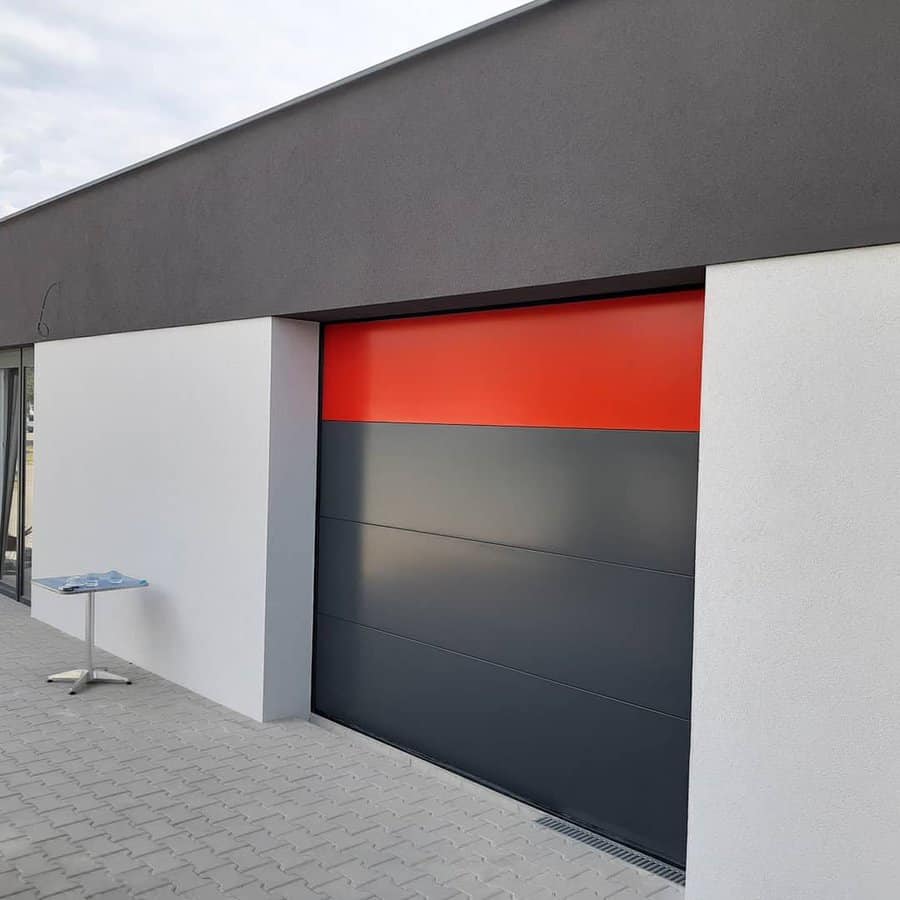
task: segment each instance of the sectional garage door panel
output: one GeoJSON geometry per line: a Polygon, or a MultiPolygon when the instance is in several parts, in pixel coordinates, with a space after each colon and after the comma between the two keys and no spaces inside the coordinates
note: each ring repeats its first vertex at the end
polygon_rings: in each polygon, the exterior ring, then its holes
{"type": "Polygon", "coordinates": [[[699,427],[701,348],[703,310],[702,291],[690,291],[534,307],[345,324],[328,329],[326,352],[332,360],[323,373],[323,415],[326,420],[498,425],[567,428],[697,431],[699,427]]]}
{"type": "Polygon", "coordinates": [[[690,714],[693,578],[454,538],[323,518],[319,534],[319,613],[507,666],[521,671],[687,719],[690,714]]]}
{"type": "Polygon", "coordinates": [[[628,431],[325,421],[322,434],[321,514],[332,517],[454,536],[684,574],[694,573],[698,438],[696,432],[628,431]]]}
{"type": "Polygon", "coordinates": [[[317,708],[326,715],[467,774],[677,864],[684,859],[689,724],[682,719],[651,712],[478,660],[319,614],[317,618],[317,708]]]}
{"type": "Polygon", "coordinates": [[[678,291],[662,295],[325,326],[324,335],[314,696],[317,711],[676,864],[684,864],[690,722],[702,291],[678,291]]]}

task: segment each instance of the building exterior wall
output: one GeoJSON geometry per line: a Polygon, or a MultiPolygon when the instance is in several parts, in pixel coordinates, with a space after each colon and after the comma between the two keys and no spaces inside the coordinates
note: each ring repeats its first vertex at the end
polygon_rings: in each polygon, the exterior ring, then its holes
{"type": "Polygon", "coordinates": [[[897,896],[896,839],[900,829],[900,717],[897,712],[897,686],[900,681],[900,449],[900,245],[710,267],[707,277],[698,513],[687,900],[820,900],[890,900],[897,896]]]}
{"type": "Polygon", "coordinates": [[[522,288],[571,283],[557,298],[594,294],[579,282],[738,260],[900,240],[896,198],[900,193],[900,130],[896,126],[896,86],[900,78],[900,5],[894,0],[787,2],[780,0],[556,0],[127,173],[0,224],[0,346],[33,341],[43,293],[54,280],[63,284],[49,296],[44,318],[52,339],[279,314],[318,315],[394,303],[490,294],[490,302],[522,302],[522,288]]]}
{"type": "MultiPolygon", "coordinates": [[[[331,321],[697,285],[707,271],[697,523],[687,900],[893,900],[900,815],[900,552],[900,243],[896,85],[900,76],[900,5],[894,0],[787,2],[780,0],[559,0],[521,14],[0,223],[0,347],[36,343],[35,576],[113,568],[150,579],[150,589],[97,598],[97,643],[155,672],[258,720],[310,713],[318,415],[318,325],[272,315],[331,321]],[[49,341],[34,332],[45,297],[49,341]]],[[[34,590],[33,615],[70,633],[83,633],[82,602],[34,590]]]]}
{"type": "MultiPolygon", "coordinates": [[[[36,348],[36,389],[40,411],[35,488],[34,574],[39,576],[115,568],[150,580],[150,589],[97,597],[97,645],[254,718],[308,713],[309,647],[312,583],[318,341],[315,324],[264,319],[43,343],[36,348]],[[300,644],[290,659],[271,631],[281,628],[300,644]],[[284,508],[286,499],[300,499],[305,506],[293,515],[284,508]],[[285,541],[289,536],[295,553],[288,555],[285,541]]],[[[83,628],[82,601],[34,589],[34,616],[79,636],[83,628]]]]}

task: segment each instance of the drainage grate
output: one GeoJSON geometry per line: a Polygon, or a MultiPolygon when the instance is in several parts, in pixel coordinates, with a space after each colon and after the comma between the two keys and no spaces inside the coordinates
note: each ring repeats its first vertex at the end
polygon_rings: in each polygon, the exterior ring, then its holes
{"type": "Polygon", "coordinates": [[[661,862],[617,843],[576,826],[556,819],[550,816],[544,816],[536,820],[538,824],[586,844],[630,864],[682,886],[685,884],[685,875],[683,871],[673,866],[661,862]]]}

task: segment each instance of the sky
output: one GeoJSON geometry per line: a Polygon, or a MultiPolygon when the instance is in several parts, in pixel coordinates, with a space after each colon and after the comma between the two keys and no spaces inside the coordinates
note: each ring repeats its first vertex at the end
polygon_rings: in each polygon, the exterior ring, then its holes
{"type": "Polygon", "coordinates": [[[0,217],[74,187],[423,44],[521,5],[521,0],[245,0],[0,0],[0,217]]]}

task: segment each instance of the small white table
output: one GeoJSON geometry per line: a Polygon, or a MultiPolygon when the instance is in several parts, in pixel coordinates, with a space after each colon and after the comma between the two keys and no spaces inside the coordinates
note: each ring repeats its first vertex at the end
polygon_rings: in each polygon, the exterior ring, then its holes
{"type": "Polygon", "coordinates": [[[81,594],[85,596],[85,626],[86,668],[66,671],[49,676],[47,682],[73,682],[68,694],[75,694],[88,683],[105,683],[132,684],[129,679],[101,669],[95,669],[93,660],[95,609],[95,593],[138,588],[150,586],[146,580],[132,578],[113,571],[101,574],[93,573],[83,576],[32,579],[34,583],[54,592],[62,595],[81,594]]]}

